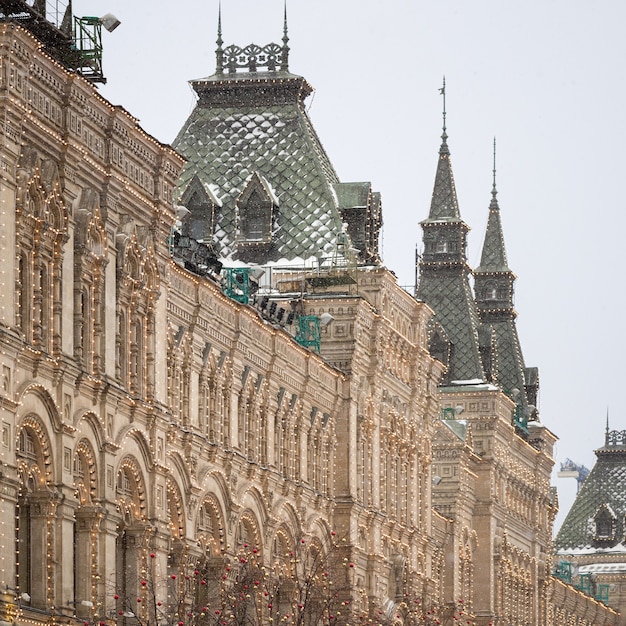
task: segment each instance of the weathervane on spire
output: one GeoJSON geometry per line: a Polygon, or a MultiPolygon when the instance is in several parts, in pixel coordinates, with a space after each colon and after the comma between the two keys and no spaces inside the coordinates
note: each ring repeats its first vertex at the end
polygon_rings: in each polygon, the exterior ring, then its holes
{"type": "Polygon", "coordinates": [[[497,196],[496,179],[496,138],[494,135],[493,144],[493,178],[492,195],[495,200],[496,194],[497,196]]]}
{"type": "Polygon", "coordinates": [[[445,74],[443,77],[443,84],[441,88],[439,88],[439,93],[442,95],[443,99],[443,134],[446,135],[446,93],[445,91],[446,87],[445,74]]]}

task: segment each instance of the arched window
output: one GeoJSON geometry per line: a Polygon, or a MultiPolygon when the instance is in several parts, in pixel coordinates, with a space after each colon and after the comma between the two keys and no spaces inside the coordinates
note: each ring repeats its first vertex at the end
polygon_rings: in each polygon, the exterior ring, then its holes
{"type": "Polygon", "coordinates": [[[255,245],[271,243],[278,209],[278,200],[266,179],[256,172],[249,177],[243,190],[237,199],[238,217],[238,238],[241,245],[251,244],[255,245]]]}
{"type": "MultiPolygon", "coordinates": [[[[115,588],[118,596],[117,609],[124,611],[128,610],[128,601],[137,597],[140,577],[143,563],[142,559],[146,549],[148,536],[145,512],[145,484],[140,470],[134,459],[127,458],[122,461],[118,471],[116,483],[116,506],[121,518],[117,529],[115,561],[116,565],[115,588]]],[[[145,606],[137,608],[145,610],[145,606]]]]}
{"type": "Polygon", "coordinates": [[[17,298],[17,323],[27,339],[43,352],[59,354],[61,349],[61,331],[63,247],[67,237],[68,214],[62,198],[60,180],[56,164],[48,160],[41,160],[34,149],[25,146],[18,167],[18,176],[25,181],[16,199],[16,242],[19,261],[16,279],[19,294],[17,298]]]}
{"type": "Polygon", "coordinates": [[[48,487],[47,465],[50,461],[48,455],[44,453],[43,434],[36,420],[27,418],[19,433],[17,452],[18,469],[21,480],[16,510],[17,531],[16,536],[17,585],[19,592],[28,596],[30,605],[39,609],[45,609],[52,600],[53,589],[47,583],[51,572],[48,565],[54,554],[48,548],[53,530],[55,503],[53,493],[48,487]]]}

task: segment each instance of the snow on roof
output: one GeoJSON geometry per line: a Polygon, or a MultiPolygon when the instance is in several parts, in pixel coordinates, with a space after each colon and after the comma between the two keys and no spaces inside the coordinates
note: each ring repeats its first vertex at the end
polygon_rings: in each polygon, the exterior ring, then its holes
{"type": "Polygon", "coordinates": [[[473,390],[488,391],[499,391],[498,387],[481,379],[469,379],[467,380],[458,380],[450,381],[450,383],[444,387],[446,391],[450,391],[454,389],[460,391],[469,388],[473,390]]]}
{"type": "Polygon", "coordinates": [[[272,186],[264,176],[260,175],[260,178],[263,184],[271,198],[273,203],[276,207],[280,207],[278,197],[272,186]]]}
{"type": "Polygon", "coordinates": [[[221,208],[223,203],[218,194],[219,190],[218,186],[212,183],[204,183],[204,187],[207,193],[215,205],[221,208]]]}
{"type": "Polygon", "coordinates": [[[557,550],[557,554],[561,556],[583,556],[593,554],[603,555],[608,554],[619,554],[621,553],[626,554],[626,547],[622,542],[611,547],[596,547],[589,545],[576,548],[566,548],[557,550]]]}
{"type": "Polygon", "coordinates": [[[456,385],[476,385],[486,382],[481,379],[471,379],[469,380],[454,380],[449,384],[456,385]]]}
{"type": "Polygon", "coordinates": [[[599,563],[579,566],[578,573],[626,573],[626,563],[622,562],[615,563],[599,563]]]}

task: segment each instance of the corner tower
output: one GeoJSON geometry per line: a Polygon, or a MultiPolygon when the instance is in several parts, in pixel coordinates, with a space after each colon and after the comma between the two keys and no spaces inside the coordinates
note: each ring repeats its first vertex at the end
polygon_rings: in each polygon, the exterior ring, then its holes
{"type": "Polygon", "coordinates": [[[538,379],[537,369],[525,367],[515,321],[517,314],[513,305],[515,275],[508,266],[496,187],[495,144],[494,138],[494,156],[493,181],[488,221],[479,267],[474,270],[474,287],[477,307],[481,323],[480,332],[480,348],[484,370],[488,380],[495,384],[522,406],[535,406],[537,401],[538,379]]]}
{"type": "Polygon", "coordinates": [[[470,270],[466,255],[468,227],[460,216],[452,168],[450,151],[447,142],[445,103],[445,81],[442,93],[444,97],[443,130],[429,217],[420,223],[423,231],[423,254],[419,262],[419,279],[415,296],[428,304],[435,312],[429,331],[429,348],[432,354],[447,366],[447,382],[462,380],[485,380],[479,349],[478,332],[479,321],[469,281],[470,270]]]}

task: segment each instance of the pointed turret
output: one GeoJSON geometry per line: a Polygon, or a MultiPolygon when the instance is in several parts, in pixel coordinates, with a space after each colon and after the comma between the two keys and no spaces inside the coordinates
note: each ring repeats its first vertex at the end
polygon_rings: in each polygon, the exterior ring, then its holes
{"type": "Polygon", "coordinates": [[[492,317],[514,319],[516,314],[513,308],[513,285],[516,277],[508,267],[499,206],[497,198],[495,156],[496,143],[494,138],[494,156],[493,181],[488,221],[479,267],[474,270],[476,298],[481,315],[486,314],[492,317]]]}
{"type": "Polygon", "coordinates": [[[436,314],[431,323],[430,336],[430,352],[448,366],[447,381],[484,379],[478,344],[478,317],[469,282],[470,269],[467,262],[466,254],[468,227],[461,219],[459,210],[447,138],[444,82],[441,92],[444,97],[442,143],[440,148],[429,217],[421,223],[423,234],[424,252],[419,264],[419,279],[416,296],[431,306],[436,314]]]}
{"type": "Polygon", "coordinates": [[[452,169],[450,151],[447,142],[448,138],[446,124],[445,85],[445,78],[444,76],[443,86],[440,90],[443,98],[443,123],[441,139],[441,143],[429,216],[426,222],[431,221],[449,221],[460,220],[460,216],[456,191],[452,169]]]}
{"type": "Polygon", "coordinates": [[[499,209],[495,179],[495,168],[492,192],[492,198],[489,207],[489,215],[487,229],[481,257],[481,262],[479,268],[475,271],[509,272],[507,261],[499,209]]]}
{"type": "Polygon", "coordinates": [[[474,270],[476,302],[481,322],[480,347],[484,369],[488,379],[512,397],[520,406],[525,408],[526,416],[531,418],[534,414],[534,409],[526,410],[529,405],[533,407],[536,403],[538,380],[536,369],[525,367],[515,322],[516,314],[513,303],[515,274],[508,268],[499,204],[497,198],[495,157],[496,153],[496,144],[494,138],[494,152],[493,181],[488,222],[479,267],[474,270]]]}

